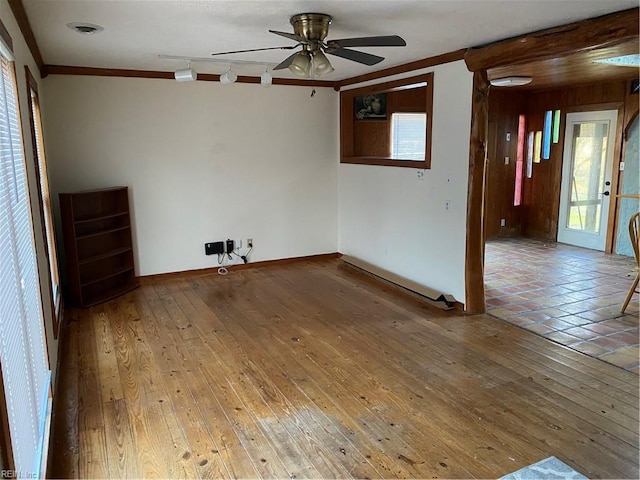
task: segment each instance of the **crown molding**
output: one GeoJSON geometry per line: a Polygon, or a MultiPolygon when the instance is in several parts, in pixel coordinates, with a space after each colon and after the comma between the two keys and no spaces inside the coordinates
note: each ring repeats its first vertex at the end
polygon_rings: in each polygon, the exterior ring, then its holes
{"type": "Polygon", "coordinates": [[[462,49],[450,52],[439,55],[430,57],[389,68],[357,76],[341,80],[335,83],[338,85],[337,90],[345,86],[355,84],[399,74],[405,73],[434,66],[448,63],[464,59],[466,49],[462,49]]]}

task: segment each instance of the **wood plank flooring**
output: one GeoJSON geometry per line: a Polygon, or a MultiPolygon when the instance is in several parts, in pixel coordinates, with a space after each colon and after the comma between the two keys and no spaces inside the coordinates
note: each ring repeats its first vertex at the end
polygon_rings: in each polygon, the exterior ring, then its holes
{"type": "Polygon", "coordinates": [[[55,405],[49,477],[65,478],[496,478],[553,455],[590,478],[638,478],[638,375],[587,356],[492,317],[435,310],[415,298],[331,259],[232,271],[226,276],[161,277],[144,281],[140,289],[90,310],[70,310],[62,334],[60,375],[55,405]]]}

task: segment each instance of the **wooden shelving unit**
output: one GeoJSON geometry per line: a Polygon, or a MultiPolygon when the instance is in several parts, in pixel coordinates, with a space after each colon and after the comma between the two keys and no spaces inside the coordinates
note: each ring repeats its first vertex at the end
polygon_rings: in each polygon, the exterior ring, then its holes
{"type": "Polygon", "coordinates": [[[137,287],[139,283],[135,275],[133,254],[129,203],[127,187],[112,187],[114,188],[59,194],[60,201],[66,258],[67,296],[70,303],[76,306],[87,307],[101,303],[123,294],[137,287]]]}

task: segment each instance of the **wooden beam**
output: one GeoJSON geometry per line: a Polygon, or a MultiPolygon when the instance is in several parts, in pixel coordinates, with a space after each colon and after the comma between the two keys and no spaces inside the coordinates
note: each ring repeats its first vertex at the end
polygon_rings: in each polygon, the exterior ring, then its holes
{"type": "Polygon", "coordinates": [[[466,51],[462,49],[400,65],[381,70],[341,80],[336,82],[336,90],[340,90],[341,87],[395,75],[456,61],[463,59],[466,51]]]}
{"type": "Polygon", "coordinates": [[[473,84],[471,129],[468,184],[466,243],[465,278],[465,310],[469,313],[484,313],[486,309],[485,300],[483,267],[484,263],[484,236],[483,229],[484,203],[484,185],[486,154],[486,143],[488,124],[488,103],[489,85],[486,70],[474,72],[473,84]]]}
{"type": "Polygon", "coordinates": [[[34,34],[29,22],[22,0],[7,0],[17,22],[23,36],[40,72],[42,78],[46,77],[46,70],[44,67],[44,62],[41,54],[34,34]]]}
{"type": "Polygon", "coordinates": [[[469,48],[463,56],[469,70],[474,72],[479,70],[563,56],[573,53],[610,45],[639,37],[639,7],[612,14],[539,31],[476,48],[469,48]]]}

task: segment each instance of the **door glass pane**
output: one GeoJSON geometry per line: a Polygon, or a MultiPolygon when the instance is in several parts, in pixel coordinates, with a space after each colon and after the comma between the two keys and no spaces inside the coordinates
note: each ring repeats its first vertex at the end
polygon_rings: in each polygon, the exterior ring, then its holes
{"type": "Polygon", "coordinates": [[[605,190],[604,186],[605,166],[609,122],[587,122],[573,124],[573,140],[571,194],[566,228],[595,233],[599,233],[602,213],[602,194],[605,190]]]}

